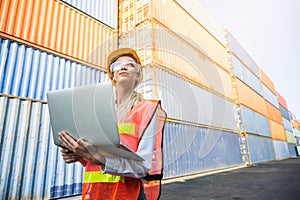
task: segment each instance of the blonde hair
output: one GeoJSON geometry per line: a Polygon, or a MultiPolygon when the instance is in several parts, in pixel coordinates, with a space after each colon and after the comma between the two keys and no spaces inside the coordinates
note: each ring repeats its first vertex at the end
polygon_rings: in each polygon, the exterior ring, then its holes
{"type": "Polygon", "coordinates": [[[142,94],[135,91],[133,91],[127,99],[119,105],[117,105],[117,111],[116,109],[117,118],[118,122],[124,121],[128,116],[132,108],[136,106],[139,102],[143,100],[143,98],[142,94]]]}

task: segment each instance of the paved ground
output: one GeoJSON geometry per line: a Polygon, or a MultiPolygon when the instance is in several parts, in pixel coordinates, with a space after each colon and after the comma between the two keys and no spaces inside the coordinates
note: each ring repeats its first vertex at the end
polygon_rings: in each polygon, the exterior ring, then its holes
{"type": "Polygon", "coordinates": [[[183,200],[201,199],[206,200],[300,200],[300,157],[296,158],[292,158],[284,160],[267,162],[268,163],[256,164],[252,166],[214,174],[191,179],[183,181],[179,181],[162,185],[162,191],[161,200],[174,200],[178,199],[183,200]]]}

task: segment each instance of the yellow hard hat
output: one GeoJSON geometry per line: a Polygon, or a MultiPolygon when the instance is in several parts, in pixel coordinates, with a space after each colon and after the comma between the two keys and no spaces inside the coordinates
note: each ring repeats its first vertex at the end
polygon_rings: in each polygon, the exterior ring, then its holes
{"type": "MultiPolygon", "coordinates": [[[[134,49],[130,48],[122,48],[115,50],[109,54],[109,56],[107,58],[107,72],[110,79],[113,85],[115,86],[115,83],[113,79],[113,75],[111,71],[110,70],[110,65],[118,59],[119,57],[124,56],[128,56],[132,57],[135,61],[137,63],[141,66],[141,62],[139,58],[139,57],[134,49]]],[[[142,70],[141,68],[140,72],[141,78],[142,76],[142,70]]]]}

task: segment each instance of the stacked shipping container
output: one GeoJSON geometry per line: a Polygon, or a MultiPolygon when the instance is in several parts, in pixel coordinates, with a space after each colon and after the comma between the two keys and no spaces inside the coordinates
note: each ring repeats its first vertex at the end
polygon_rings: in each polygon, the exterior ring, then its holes
{"type": "MultiPolygon", "coordinates": [[[[117,48],[117,31],[111,28],[115,26],[117,11],[117,1],[106,2],[115,7],[103,16],[94,18],[64,3],[57,0],[42,1],[38,0],[32,1],[11,1],[5,0],[0,2],[0,54],[1,58],[0,67],[0,123],[1,131],[0,140],[1,170],[0,199],[46,199],[72,195],[81,193],[83,168],[79,164],[67,165],[63,161],[58,148],[53,144],[46,100],[46,91],[100,82],[109,80],[103,71],[107,52],[117,48]]],[[[102,0],[97,2],[101,4],[102,0]]],[[[103,3],[102,7],[107,4],[103,3]]]]}
{"type": "Polygon", "coordinates": [[[259,68],[260,76],[260,78],[262,85],[265,102],[267,110],[267,115],[269,122],[269,124],[273,141],[275,156],[277,159],[281,159],[286,158],[290,156],[285,129],[283,125],[283,121],[281,113],[279,109],[279,105],[277,95],[277,93],[275,89],[274,84],[268,76],[263,72],[261,68],[259,68]]]}
{"type": "Polygon", "coordinates": [[[163,108],[167,111],[168,117],[164,134],[164,179],[170,178],[255,162],[287,157],[296,153],[292,149],[297,145],[299,151],[300,139],[299,123],[292,120],[292,129],[285,100],[277,94],[273,83],[262,71],[228,31],[224,38],[224,27],[210,15],[198,0],[112,0],[106,1],[96,0],[88,1],[66,0],[31,0],[17,1],[1,0],[0,5],[0,138],[1,172],[0,199],[26,199],[33,198],[40,199],[57,198],[81,194],[83,168],[79,164],[67,165],[63,162],[58,148],[53,144],[46,99],[46,91],[100,82],[108,81],[104,69],[107,53],[119,47],[134,47],[138,52],[144,66],[144,81],[139,90],[148,98],[161,98],[163,108]],[[292,131],[296,137],[293,141],[292,131]]]}
{"type": "Polygon", "coordinates": [[[231,65],[231,72],[233,77],[232,81],[236,99],[236,102],[239,107],[239,116],[241,127],[240,131],[247,137],[249,156],[249,161],[254,163],[268,160],[272,160],[275,158],[271,135],[268,118],[268,113],[263,95],[263,89],[260,81],[259,74],[255,61],[254,61],[230,33],[227,29],[226,32],[226,38],[228,50],[228,58],[231,65]]]}
{"type": "Polygon", "coordinates": [[[278,101],[279,105],[279,109],[281,113],[283,123],[286,135],[288,147],[289,148],[290,156],[297,156],[296,138],[293,132],[293,126],[292,128],[291,118],[289,114],[287,104],[285,99],[277,92],[278,101]]]}
{"type": "MultiPolygon", "coordinates": [[[[160,1],[154,0],[146,1],[122,0],[119,6],[119,12],[120,46],[136,48],[141,56],[145,67],[144,74],[144,83],[140,89],[147,98],[158,98],[162,100],[162,105],[168,115],[168,122],[166,128],[164,142],[166,152],[164,157],[165,171],[164,178],[170,178],[221,168],[244,164],[239,143],[239,131],[236,119],[235,106],[231,83],[231,77],[229,71],[229,66],[226,56],[226,47],[206,30],[197,19],[184,9],[189,5],[190,1],[181,1],[180,4],[173,0],[160,1]],[[229,160],[227,152],[229,148],[232,153],[229,160]]],[[[214,20],[210,15],[205,20],[214,20]]],[[[218,36],[222,35],[223,30],[221,28],[218,36]]]]}

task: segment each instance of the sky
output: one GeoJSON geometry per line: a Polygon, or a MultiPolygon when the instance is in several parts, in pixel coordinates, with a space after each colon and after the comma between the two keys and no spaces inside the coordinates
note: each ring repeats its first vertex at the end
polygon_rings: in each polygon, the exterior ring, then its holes
{"type": "Polygon", "coordinates": [[[207,9],[224,27],[228,29],[231,33],[241,45],[254,60],[259,67],[265,72],[274,83],[276,90],[285,98],[288,108],[300,120],[300,0],[213,0],[199,0],[207,9]]]}

